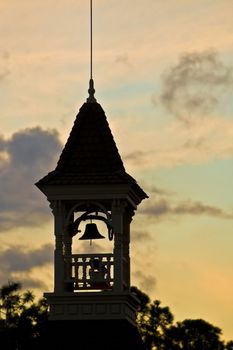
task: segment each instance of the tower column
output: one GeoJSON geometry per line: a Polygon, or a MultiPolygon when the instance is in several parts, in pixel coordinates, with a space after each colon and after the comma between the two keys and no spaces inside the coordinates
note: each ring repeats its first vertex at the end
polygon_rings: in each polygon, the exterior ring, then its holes
{"type": "Polygon", "coordinates": [[[63,207],[62,209],[62,204],[59,200],[57,201],[53,201],[51,204],[52,211],[54,216],[54,228],[55,240],[54,263],[54,292],[56,293],[64,292],[64,253],[63,255],[64,247],[64,235],[63,233],[65,225],[65,215],[63,207]]]}
{"type": "MultiPolygon", "coordinates": [[[[64,250],[64,254],[70,256],[72,253],[72,234],[69,233],[68,227],[64,227],[63,230],[64,250]]],[[[74,214],[73,212],[69,219],[69,223],[73,223],[74,219],[74,214]]]]}
{"type": "Polygon", "coordinates": [[[118,292],[122,292],[124,289],[124,272],[123,245],[124,225],[125,203],[116,199],[113,203],[112,208],[112,220],[114,236],[114,291],[118,292]]]}
{"type": "Polygon", "coordinates": [[[128,290],[129,292],[130,288],[130,224],[132,220],[132,216],[134,215],[134,212],[128,208],[125,210],[124,221],[124,226],[123,245],[123,278],[124,288],[128,290]]]}
{"type": "MultiPolygon", "coordinates": [[[[68,226],[65,226],[63,232],[63,239],[64,243],[63,247],[64,257],[64,291],[71,292],[75,289],[74,288],[73,281],[71,281],[72,277],[72,267],[71,263],[72,257],[71,259],[72,253],[72,236],[69,231],[67,227],[68,226]]],[[[70,219],[73,223],[74,217],[73,213],[70,219]]]]}

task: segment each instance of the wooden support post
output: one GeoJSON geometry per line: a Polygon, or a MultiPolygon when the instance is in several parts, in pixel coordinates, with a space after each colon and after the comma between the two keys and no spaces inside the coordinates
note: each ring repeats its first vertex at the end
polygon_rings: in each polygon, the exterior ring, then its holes
{"type": "Polygon", "coordinates": [[[63,234],[65,218],[64,217],[64,212],[62,209],[62,205],[61,201],[53,201],[51,204],[52,211],[54,216],[54,228],[55,240],[54,263],[54,291],[55,293],[59,293],[64,292],[64,250],[63,252],[64,246],[64,236],[63,234]]]}

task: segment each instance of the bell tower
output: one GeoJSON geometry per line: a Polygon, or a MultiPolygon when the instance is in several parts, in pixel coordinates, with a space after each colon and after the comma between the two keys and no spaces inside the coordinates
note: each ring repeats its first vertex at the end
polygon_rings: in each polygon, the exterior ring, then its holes
{"type": "Polygon", "coordinates": [[[49,304],[49,327],[48,336],[53,343],[53,348],[62,350],[77,343],[76,348],[82,350],[100,349],[105,350],[139,350],[143,349],[135,321],[138,304],[138,299],[130,292],[130,224],[137,207],[147,196],[135,180],[126,172],[114,140],[103,109],[96,100],[95,95],[94,82],[92,78],[92,0],[91,1],[91,43],[89,95],[86,102],[81,106],[66,144],[60,156],[56,168],[35,184],[48,199],[54,218],[54,233],[55,239],[54,262],[54,291],[44,294],[49,304]],[[109,250],[103,250],[103,244],[104,240],[110,241],[109,250]],[[79,249],[77,253],[72,250],[74,245],[79,249]],[[95,239],[99,244],[91,246],[95,239]],[[88,241],[89,245],[82,242],[88,241]]]}
{"type": "MultiPolygon", "coordinates": [[[[54,254],[54,291],[50,293],[45,293],[50,309],[49,318],[52,324],[58,326],[70,323],[79,325],[77,329],[81,329],[86,320],[92,323],[96,331],[96,325],[104,324],[110,326],[111,332],[114,328],[110,324],[126,325],[135,332],[135,315],[138,301],[130,291],[130,224],[137,207],[147,196],[134,179],[126,172],[111,132],[103,109],[96,101],[88,99],[81,108],[77,116],[69,137],[55,169],[35,184],[43,192],[50,204],[54,218],[55,249],[54,254]],[[76,239],[77,247],[84,239],[91,242],[99,238],[97,248],[92,253],[83,251],[75,255],[72,250],[73,243],[76,239]],[[101,245],[104,239],[112,241],[112,250],[106,253],[101,252],[101,245]],[[105,237],[98,230],[99,223],[105,227],[105,237]],[[85,229],[80,228],[86,224],[85,229]]],[[[102,342],[99,349],[104,349],[102,342]]]]}

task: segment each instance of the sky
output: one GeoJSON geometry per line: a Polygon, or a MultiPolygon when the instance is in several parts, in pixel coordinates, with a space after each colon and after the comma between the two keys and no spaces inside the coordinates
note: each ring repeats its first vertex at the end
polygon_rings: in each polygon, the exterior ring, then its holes
{"type": "MultiPolygon", "coordinates": [[[[132,282],[155,299],[170,307],[178,322],[186,318],[201,318],[223,329],[223,339],[233,339],[233,188],[232,184],[233,166],[233,0],[93,0],[93,70],[97,99],[104,109],[127,172],[134,177],[150,197],[139,206],[131,227],[131,252],[132,282]]],[[[45,198],[33,184],[54,168],[80,107],[86,101],[89,76],[89,1],[71,0],[0,0],[0,119],[1,123],[0,144],[0,285],[11,280],[21,280],[25,288],[33,289],[37,294],[53,290],[53,251],[54,247],[53,218],[45,198]]]]}

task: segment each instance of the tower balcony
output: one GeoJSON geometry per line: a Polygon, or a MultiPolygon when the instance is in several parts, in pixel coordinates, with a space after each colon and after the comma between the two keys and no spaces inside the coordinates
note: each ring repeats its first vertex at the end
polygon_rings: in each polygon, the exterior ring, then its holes
{"type": "Polygon", "coordinates": [[[69,291],[80,291],[94,290],[92,291],[101,290],[109,290],[113,289],[114,281],[114,254],[109,253],[101,254],[94,253],[90,254],[77,254],[67,255],[64,257],[65,267],[65,283],[68,287],[69,291]]]}

